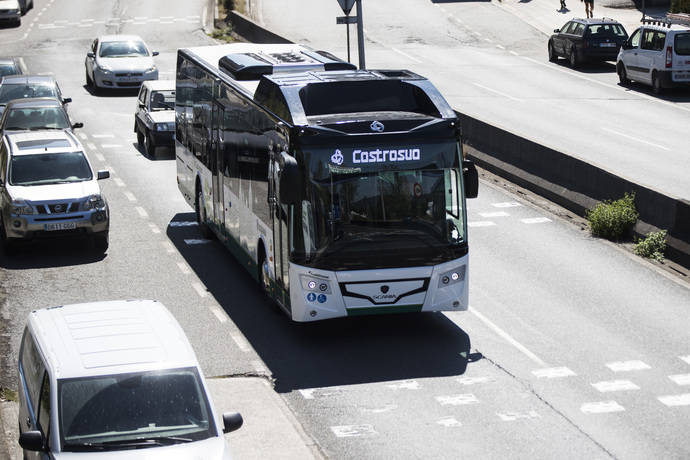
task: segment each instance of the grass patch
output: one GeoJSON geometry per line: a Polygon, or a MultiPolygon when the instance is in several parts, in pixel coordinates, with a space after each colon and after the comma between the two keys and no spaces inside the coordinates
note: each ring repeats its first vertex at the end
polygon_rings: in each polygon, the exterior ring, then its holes
{"type": "Polygon", "coordinates": [[[18,400],[18,395],[16,391],[11,390],[7,388],[0,387],[0,401],[8,401],[17,402],[18,400]]]}
{"type": "Polygon", "coordinates": [[[214,29],[209,35],[214,39],[219,40],[230,43],[236,41],[234,36],[232,34],[232,25],[227,25],[226,27],[214,29]]]}
{"type": "Polygon", "coordinates": [[[650,233],[643,239],[639,239],[633,249],[634,253],[639,256],[656,260],[660,262],[664,260],[664,252],[666,247],[666,243],[665,239],[667,234],[665,230],[650,233]]]}
{"type": "Polygon", "coordinates": [[[639,215],[636,210],[634,201],[635,197],[635,193],[626,193],[624,197],[618,200],[613,201],[609,200],[601,203],[591,210],[588,211],[586,217],[590,224],[590,228],[593,235],[616,241],[629,234],[639,215]]]}

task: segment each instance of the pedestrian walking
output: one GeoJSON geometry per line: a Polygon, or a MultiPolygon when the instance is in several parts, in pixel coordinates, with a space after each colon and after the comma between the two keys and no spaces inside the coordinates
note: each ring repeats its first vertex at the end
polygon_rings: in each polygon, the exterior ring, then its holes
{"type": "Polygon", "coordinates": [[[560,0],[560,10],[558,11],[563,11],[567,10],[566,1],[567,0],[560,0]]]}
{"type": "Polygon", "coordinates": [[[594,0],[583,0],[584,2],[585,10],[587,19],[588,18],[593,18],[593,10],[594,0]]]}

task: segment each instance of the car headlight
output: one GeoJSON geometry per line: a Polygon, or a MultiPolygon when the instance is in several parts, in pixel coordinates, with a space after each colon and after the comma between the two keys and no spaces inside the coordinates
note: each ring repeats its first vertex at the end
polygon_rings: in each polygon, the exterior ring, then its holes
{"type": "Polygon", "coordinates": [[[23,200],[13,200],[10,205],[11,213],[15,215],[29,215],[34,214],[34,210],[32,206],[23,200]]]}
{"type": "Polygon", "coordinates": [[[99,194],[96,194],[89,196],[87,200],[82,203],[83,210],[88,211],[95,209],[101,209],[105,208],[106,204],[104,198],[99,194]]]}
{"type": "Polygon", "coordinates": [[[113,70],[109,67],[104,65],[98,65],[98,68],[101,72],[106,73],[111,73],[112,71],[113,70]]]}
{"type": "Polygon", "coordinates": [[[154,72],[158,69],[157,68],[155,65],[145,71],[145,73],[149,73],[154,72]]]}
{"type": "Polygon", "coordinates": [[[174,131],[175,129],[175,123],[173,122],[170,122],[166,123],[158,123],[155,125],[157,131],[174,131]]]}

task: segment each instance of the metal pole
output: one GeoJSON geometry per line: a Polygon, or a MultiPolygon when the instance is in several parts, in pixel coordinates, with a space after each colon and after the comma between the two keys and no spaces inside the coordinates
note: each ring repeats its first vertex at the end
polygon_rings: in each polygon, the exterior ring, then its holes
{"type": "Polygon", "coordinates": [[[362,13],[362,0],[356,0],[357,10],[357,21],[358,43],[359,69],[363,70],[366,69],[365,61],[364,48],[364,37],[362,13]]]}
{"type": "Polygon", "coordinates": [[[349,26],[350,28],[349,19],[349,15],[345,15],[348,19],[346,26],[347,44],[347,59],[349,64],[351,62],[350,43],[350,33],[349,26]]]}

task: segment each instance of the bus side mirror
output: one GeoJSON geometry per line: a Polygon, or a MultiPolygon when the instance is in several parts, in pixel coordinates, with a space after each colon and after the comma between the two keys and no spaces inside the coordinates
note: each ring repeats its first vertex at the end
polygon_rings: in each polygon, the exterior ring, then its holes
{"type": "Polygon", "coordinates": [[[287,205],[294,205],[299,203],[300,190],[299,171],[296,159],[285,152],[281,152],[279,162],[280,167],[279,180],[279,185],[278,190],[280,203],[287,205]]]}
{"type": "Polygon", "coordinates": [[[478,173],[474,163],[468,160],[463,160],[462,163],[464,184],[465,188],[465,194],[466,198],[476,198],[478,195],[479,180],[478,179],[478,173]]]}

